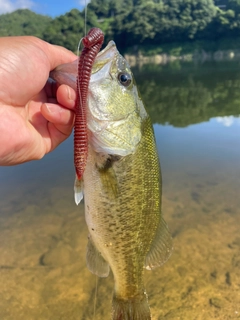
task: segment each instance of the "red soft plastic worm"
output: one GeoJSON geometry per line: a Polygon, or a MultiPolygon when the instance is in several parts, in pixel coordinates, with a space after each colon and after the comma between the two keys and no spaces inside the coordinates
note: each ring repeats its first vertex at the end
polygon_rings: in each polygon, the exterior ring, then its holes
{"type": "Polygon", "coordinates": [[[77,87],[76,113],[74,131],[74,163],[77,176],[79,180],[82,178],[83,174],[86,164],[88,152],[88,145],[87,122],[87,100],[88,90],[92,67],[95,59],[103,43],[104,35],[102,31],[98,28],[92,28],[88,33],[82,40],[84,47],[81,54],[79,58],[78,66],[77,87]]]}

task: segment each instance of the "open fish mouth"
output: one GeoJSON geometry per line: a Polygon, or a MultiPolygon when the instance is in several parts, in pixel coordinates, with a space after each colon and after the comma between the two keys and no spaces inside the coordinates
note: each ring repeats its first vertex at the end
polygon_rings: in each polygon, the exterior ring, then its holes
{"type": "Polygon", "coordinates": [[[92,69],[92,73],[94,73],[98,71],[101,67],[110,61],[113,61],[117,54],[118,54],[118,50],[117,49],[114,41],[110,41],[106,47],[98,53],[98,54],[96,58],[92,69]]]}
{"type": "MultiPolygon", "coordinates": [[[[68,85],[74,89],[75,91],[76,89],[76,84],[78,65],[78,59],[77,59],[73,62],[69,63],[60,65],[50,72],[50,73],[49,77],[55,81],[58,85],[64,84],[68,85]]],[[[114,41],[110,41],[106,47],[98,53],[98,54],[95,60],[92,70],[92,74],[99,72],[100,69],[109,62],[113,60],[118,53],[116,46],[114,41]]]]}

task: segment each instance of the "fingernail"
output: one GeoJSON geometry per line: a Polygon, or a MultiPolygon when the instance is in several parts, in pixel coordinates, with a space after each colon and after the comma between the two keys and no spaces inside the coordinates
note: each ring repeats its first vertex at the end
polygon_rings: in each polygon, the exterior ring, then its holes
{"type": "Polygon", "coordinates": [[[57,113],[60,111],[61,111],[61,109],[59,110],[60,109],[56,106],[58,105],[50,104],[45,103],[45,105],[47,109],[48,112],[52,114],[57,113]]]}
{"type": "Polygon", "coordinates": [[[49,113],[52,113],[52,109],[51,106],[46,103],[43,104],[46,106],[46,107],[49,113]]]}
{"type": "Polygon", "coordinates": [[[66,85],[67,87],[67,93],[69,108],[70,106],[74,107],[75,105],[75,101],[72,95],[72,92],[70,87],[66,85]]]}
{"type": "Polygon", "coordinates": [[[70,100],[72,100],[71,93],[71,91],[68,85],[67,88],[67,92],[69,101],[70,100]]]}

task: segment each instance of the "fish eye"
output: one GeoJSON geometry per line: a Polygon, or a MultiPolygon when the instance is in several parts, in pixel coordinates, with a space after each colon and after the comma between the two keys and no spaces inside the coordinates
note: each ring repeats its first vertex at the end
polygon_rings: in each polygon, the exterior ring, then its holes
{"type": "Polygon", "coordinates": [[[128,87],[132,82],[132,78],[130,74],[128,73],[119,73],[118,75],[118,79],[121,84],[126,87],[128,87]]]}

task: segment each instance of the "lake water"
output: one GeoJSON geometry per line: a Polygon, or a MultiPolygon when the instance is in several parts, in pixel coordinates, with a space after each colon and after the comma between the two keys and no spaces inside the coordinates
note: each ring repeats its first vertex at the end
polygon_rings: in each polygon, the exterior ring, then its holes
{"type": "MultiPolygon", "coordinates": [[[[145,66],[134,71],[143,99],[152,118],[161,162],[163,181],[163,213],[173,236],[174,244],[174,251],[168,262],[162,267],[153,271],[146,271],[145,279],[153,320],[168,319],[192,320],[225,319],[240,319],[240,127],[240,62],[182,63],[178,62],[162,66],[145,66]]],[[[88,231],[85,224],[83,205],[75,206],[73,195],[74,170],[73,165],[73,145],[71,137],[55,151],[41,160],[13,167],[0,167],[0,174],[0,320],[55,320],[63,319],[70,320],[110,319],[113,280],[111,276],[106,279],[98,279],[86,269],[85,256],[88,231]],[[95,308],[94,303],[96,283],[97,289],[95,308]]]]}

